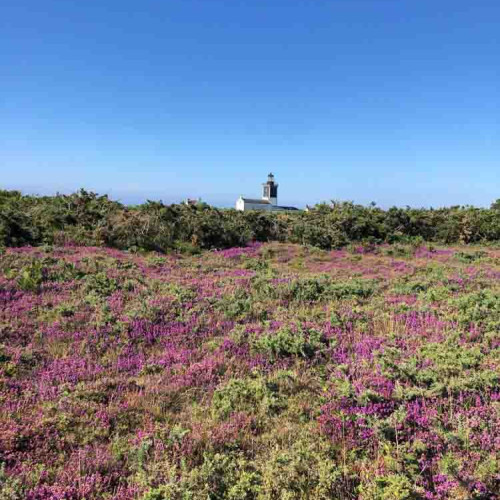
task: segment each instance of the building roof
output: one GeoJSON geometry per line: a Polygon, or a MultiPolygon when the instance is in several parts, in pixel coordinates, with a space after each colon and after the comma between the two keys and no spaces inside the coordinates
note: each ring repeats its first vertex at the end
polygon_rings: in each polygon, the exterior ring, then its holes
{"type": "Polygon", "coordinates": [[[298,211],[299,209],[295,207],[287,206],[276,206],[275,208],[282,210],[291,211],[298,211]]]}
{"type": "Polygon", "coordinates": [[[242,200],[247,203],[252,204],[263,204],[267,205],[271,203],[267,200],[261,199],[253,199],[241,197],[242,200]]]}

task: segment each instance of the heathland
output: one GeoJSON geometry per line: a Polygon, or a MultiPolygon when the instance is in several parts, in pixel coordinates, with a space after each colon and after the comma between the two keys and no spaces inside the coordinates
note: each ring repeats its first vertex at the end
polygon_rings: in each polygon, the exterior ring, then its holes
{"type": "MultiPolygon", "coordinates": [[[[231,225],[228,214],[205,207],[166,207],[156,203],[134,211],[107,205],[109,201],[81,194],[39,206],[40,201],[17,198],[4,201],[2,236],[5,245],[45,245],[0,249],[0,498],[13,500],[102,499],[248,499],[493,500],[499,492],[500,406],[499,378],[500,314],[500,250],[494,246],[439,245],[422,242],[424,229],[440,233],[426,239],[470,242],[494,240],[496,209],[450,208],[446,215],[430,211],[396,210],[391,231],[389,212],[349,204],[300,215],[288,226],[279,218],[256,214],[237,215],[234,224],[253,219],[288,242],[258,243],[221,250],[202,250],[229,234],[215,231],[222,220],[231,225]],[[341,246],[356,231],[367,238],[366,244],[341,246]],[[165,222],[174,210],[182,214],[185,228],[165,222]],[[150,250],[163,245],[177,250],[162,254],[150,250]],[[110,243],[130,251],[89,245],[110,243]],[[330,224],[303,224],[308,217],[330,224]]],[[[249,229],[241,238],[265,239],[249,229]]],[[[220,247],[233,244],[230,237],[220,247]]]]}

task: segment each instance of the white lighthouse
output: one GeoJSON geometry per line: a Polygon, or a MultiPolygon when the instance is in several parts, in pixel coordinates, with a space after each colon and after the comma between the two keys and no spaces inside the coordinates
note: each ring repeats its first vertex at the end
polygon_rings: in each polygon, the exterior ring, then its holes
{"type": "Polygon", "coordinates": [[[294,207],[284,207],[278,206],[278,185],[274,180],[274,175],[271,173],[268,174],[267,182],[262,184],[262,195],[261,199],[247,198],[240,196],[236,202],[236,210],[244,211],[251,210],[278,211],[289,211],[298,210],[294,207]]]}

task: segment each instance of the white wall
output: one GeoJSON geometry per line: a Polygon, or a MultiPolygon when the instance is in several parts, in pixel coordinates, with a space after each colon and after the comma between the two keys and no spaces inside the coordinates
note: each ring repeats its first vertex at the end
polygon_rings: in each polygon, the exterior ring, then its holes
{"type": "Polygon", "coordinates": [[[235,208],[238,210],[242,211],[247,210],[255,210],[268,211],[272,210],[272,205],[268,204],[257,204],[247,203],[241,198],[239,198],[236,202],[235,208]]]}
{"type": "Polygon", "coordinates": [[[237,209],[235,210],[244,211],[245,209],[245,205],[244,200],[240,197],[236,202],[235,208],[237,209]]]}

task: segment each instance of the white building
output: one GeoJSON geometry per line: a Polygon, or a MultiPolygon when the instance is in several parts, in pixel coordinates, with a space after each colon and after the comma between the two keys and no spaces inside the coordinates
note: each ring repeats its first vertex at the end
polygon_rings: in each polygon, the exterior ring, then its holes
{"type": "Polygon", "coordinates": [[[263,184],[262,199],[246,198],[240,196],[236,202],[236,209],[241,211],[250,210],[281,211],[288,210],[299,210],[294,207],[288,207],[278,206],[278,185],[274,181],[274,175],[270,172],[267,182],[263,184]]]}

